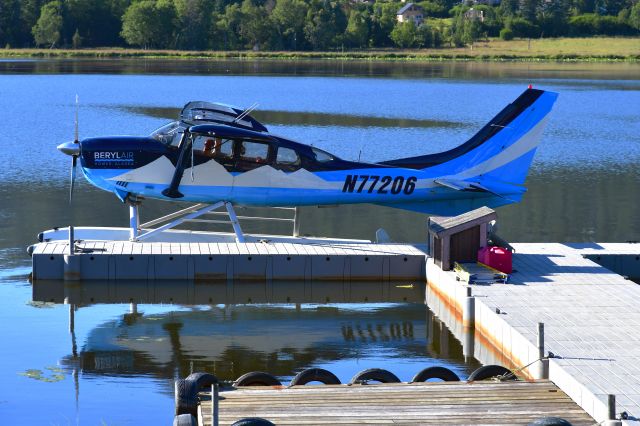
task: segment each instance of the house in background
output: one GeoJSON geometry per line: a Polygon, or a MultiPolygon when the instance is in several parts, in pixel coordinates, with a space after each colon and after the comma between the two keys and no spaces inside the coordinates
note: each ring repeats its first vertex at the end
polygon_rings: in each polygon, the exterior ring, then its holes
{"type": "Polygon", "coordinates": [[[398,10],[397,15],[397,21],[401,23],[406,22],[412,21],[416,27],[420,26],[424,21],[423,9],[419,6],[412,3],[406,3],[402,8],[398,10]]]}
{"type": "Polygon", "coordinates": [[[479,20],[480,22],[484,22],[484,14],[482,10],[479,10],[472,8],[470,9],[464,13],[464,18],[468,20],[479,20]]]}

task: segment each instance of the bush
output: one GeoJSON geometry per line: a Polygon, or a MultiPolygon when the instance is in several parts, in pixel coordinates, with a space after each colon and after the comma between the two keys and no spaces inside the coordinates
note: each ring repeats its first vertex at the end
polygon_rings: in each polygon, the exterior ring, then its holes
{"type": "Polygon", "coordinates": [[[503,28],[500,32],[500,38],[507,41],[512,40],[514,37],[513,31],[509,28],[503,28]]]}
{"type": "Polygon", "coordinates": [[[584,14],[569,18],[569,26],[570,34],[574,36],[610,35],[630,35],[634,33],[633,29],[626,23],[620,21],[617,17],[611,16],[602,16],[595,14],[584,14]]]}
{"type": "Polygon", "coordinates": [[[512,30],[514,37],[529,38],[534,38],[540,36],[540,28],[529,21],[523,18],[516,18],[511,20],[507,23],[506,27],[512,30]]]}

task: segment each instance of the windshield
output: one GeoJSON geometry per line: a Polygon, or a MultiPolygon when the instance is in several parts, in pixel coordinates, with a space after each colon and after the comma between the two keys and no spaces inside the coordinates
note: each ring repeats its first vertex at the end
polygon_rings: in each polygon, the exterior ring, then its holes
{"type": "Polygon", "coordinates": [[[178,146],[182,136],[186,128],[184,124],[178,121],[177,121],[166,124],[152,132],[150,136],[160,142],[166,145],[178,146]]]}

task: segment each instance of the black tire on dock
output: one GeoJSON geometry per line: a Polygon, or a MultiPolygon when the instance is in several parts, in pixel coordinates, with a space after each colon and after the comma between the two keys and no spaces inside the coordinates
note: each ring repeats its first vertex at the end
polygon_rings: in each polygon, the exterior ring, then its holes
{"type": "Polygon", "coordinates": [[[232,424],[231,426],[275,426],[275,424],[265,419],[256,417],[251,417],[253,418],[244,418],[237,421],[232,424]]]}
{"type": "Polygon", "coordinates": [[[189,375],[186,379],[196,383],[196,388],[197,386],[198,391],[206,391],[210,390],[211,386],[216,383],[220,383],[216,376],[205,372],[196,372],[189,375]]]}
{"type": "Polygon", "coordinates": [[[334,374],[327,370],[319,368],[309,368],[311,369],[306,369],[297,374],[291,381],[290,386],[303,385],[312,382],[320,382],[326,385],[338,385],[342,383],[334,374]]]}
{"type": "Polygon", "coordinates": [[[262,372],[250,372],[243,375],[236,380],[233,384],[235,387],[248,386],[282,386],[281,382],[276,378],[268,373],[262,372]]]}
{"type": "Polygon", "coordinates": [[[376,381],[382,383],[400,383],[400,379],[392,373],[383,369],[373,368],[364,370],[356,374],[351,380],[348,384],[353,384],[365,382],[370,381],[376,381]]]}
{"type": "Polygon", "coordinates": [[[193,415],[189,414],[181,414],[174,417],[173,426],[197,426],[197,421],[195,417],[193,415]]]}
{"type": "Polygon", "coordinates": [[[444,367],[434,366],[433,367],[429,367],[422,370],[414,376],[411,382],[424,382],[430,379],[440,379],[444,381],[461,381],[457,374],[450,370],[444,367]]]}
{"type": "Polygon", "coordinates": [[[542,417],[528,424],[528,426],[572,426],[570,422],[564,419],[557,417],[542,417]]]}
{"type": "Polygon", "coordinates": [[[198,391],[196,383],[192,381],[181,379],[175,381],[175,415],[186,414],[197,415],[197,395],[198,391]]]}
{"type": "Polygon", "coordinates": [[[496,365],[487,365],[479,368],[472,372],[470,376],[468,377],[468,381],[474,381],[485,380],[494,378],[498,378],[500,380],[517,380],[517,377],[508,369],[502,366],[496,365]]]}

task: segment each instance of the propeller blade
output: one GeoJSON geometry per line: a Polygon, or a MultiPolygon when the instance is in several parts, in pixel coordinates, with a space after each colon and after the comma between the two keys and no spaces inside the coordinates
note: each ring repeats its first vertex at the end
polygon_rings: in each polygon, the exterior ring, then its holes
{"type": "Polygon", "coordinates": [[[79,128],[78,130],[79,124],[78,120],[79,106],[79,98],[77,94],[76,93],[75,102],[76,106],[75,113],[75,126],[74,141],[75,143],[79,143],[79,128]]]}
{"type": "Polygon", "coordinates": [[[73,194],[75,179],[76,174],[76,170],[77,156],[73,155],[72,158],[72,163],[70,179],[70,184],[69,201],[70,205],[72,202],[73,194]]]}

